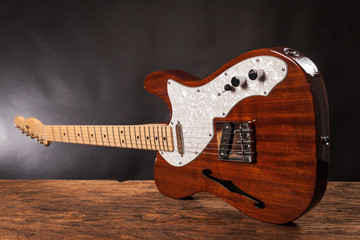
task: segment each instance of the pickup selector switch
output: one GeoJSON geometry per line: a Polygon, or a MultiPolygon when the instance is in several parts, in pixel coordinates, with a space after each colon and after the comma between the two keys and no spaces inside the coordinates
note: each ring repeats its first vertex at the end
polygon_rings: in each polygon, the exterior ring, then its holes
{"type": "Polygon", "coordinates": [[[252,80],[260,80],[262,79],[264,75],[264,71],[261,69],[251,69],[248,74],[249,79],[252,80]]]}

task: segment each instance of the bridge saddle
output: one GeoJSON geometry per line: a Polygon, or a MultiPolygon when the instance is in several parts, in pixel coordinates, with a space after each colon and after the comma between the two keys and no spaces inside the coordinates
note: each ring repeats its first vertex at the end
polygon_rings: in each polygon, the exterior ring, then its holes
{"type": "Polygon", "coordinates": [[[217,135],[218,145],[218,159],[228,161],[251,162],[255,162],[255,136],[254,121],[249,121],[247,122],[216,122],[217,135]]]}

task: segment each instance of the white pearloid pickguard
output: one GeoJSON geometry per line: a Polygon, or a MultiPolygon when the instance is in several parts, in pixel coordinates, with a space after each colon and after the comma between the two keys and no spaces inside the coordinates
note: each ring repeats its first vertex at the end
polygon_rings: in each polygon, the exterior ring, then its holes
{"type": "Polygon", "coordinates": [[[225,117],[235,105],[245,98],[253,96],[267,96],[276,85],[286,77],[288,69],[287,64],[281,59],[271,56],[257,56],[259,57],[250,58],[236,64],[225,71],[208,83],[199,87],[188,87],[170,79],[168,81],[168,94],[172,108],[172,117],[170,123],[174,141],[174,152],[160,152],[164,158],[169,164],[179,167],[186,165],[197,157],[205,148],[214,136],[213,119],[220,117],[225,117]],[[178,151],[175,125],[179,122],[182,126],[184,147],[184,153],[182,156],[178,151]],[[247,82],[244,86],[233,87],[233,91],[224,91],[224,85],[231,84],[231,79],[235,76],[239,77],[244,76],[247,82]],[[262,69],[264,72],[264,77],[260,80],[251,81],[248,77],[248,72],[252,69],[262,69]]]}

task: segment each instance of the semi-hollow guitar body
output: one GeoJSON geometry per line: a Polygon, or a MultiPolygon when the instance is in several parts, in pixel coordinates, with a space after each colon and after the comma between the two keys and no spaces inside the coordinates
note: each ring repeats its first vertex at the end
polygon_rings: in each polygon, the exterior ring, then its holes
{"type": "Polygon", "coordinates": [[[45,125],[35,118],[15,117],[15,126],[25,134],[46,145],[52,142],[61,142],[152,150],[157,151],[154,173],[156,186],[165,196],[178,199],[185,198],[199,192],[209,192],[221,198],[245,214],[262,221],[280,224],[295,220],[316,205],[321,199],[326,190],[330,147],[328,109],[326,90],[321,76],[315,64],[296,50],[278,47],[251,51],[234,59],[206,78],[202,79],[180,70],[170,70],[154,72],[146,77],[144,84],[147,91],[161,98],[167,105],[172,116],[168,124],[123,125],[115,126],[45,125]]]}
{"type": "MultiPolygon", "coordinates": [[[[145,80],[145,87],[147,91],[160,97],[168,106],[172,114],[174,110],[168,95],[169,79],[186,86],[196,89],[209,83],[221,75],[228,75],[230,85],[233,77],[226,72],[229,68],[241,62],[251,58],[260,59],[264,56],[271,56],[284,61],[287,67],[286,77],[279,83],[265,96],[258,95],[245,98],[239,102],[224,116],[220,115],[212,119],[213,129],[219,129],[218,125],[222,123],[231,123],[237,130],[238,124],[251,122],[253,131],[254,151],[252,162],[222,159],[217,149],[208,146],[218,146],[221,132],[216,130],[206,148],[192,161],[183,166],[174,166],[164,159],[163,154],[158,151],[154,172],[154,176],[157,188],[164,195],[171,198],[185,198],[197,192],[209,192],[218,196],[247,215],[266,222],[282,224],[295,220],[317,204],[326,190],[329,161],[329,127],[327,98],[326,91],[322,78],[315,65],[307,58],[295,50],[284,48],[272,48],[252,51],[235,58],[205,79],[201,79],[183,71],[173,70],[155,72],[147,76],[145,80]]],[[[240,86],[231,86],[231,90],[218,89],[214,94],[223,94],[229,91],[234,95],[243,90],[240,86]]]]}

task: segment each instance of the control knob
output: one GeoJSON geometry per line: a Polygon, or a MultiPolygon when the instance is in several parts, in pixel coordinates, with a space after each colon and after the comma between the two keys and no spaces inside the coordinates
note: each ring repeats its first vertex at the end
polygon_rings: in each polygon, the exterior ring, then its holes
{"type": "Polygon", "coordinates": [[[262,80],[264,76],[264,71],[261,69],[251,69],[248,74],[249,79],[252,80],[262,80]]]}
{"type": "Polygon", "coordinates": [[[243,86],[246,82],[247,81],[245,77],[243,76],[237,77],[239,76],[234,76],[231,80],[231,82],[232,86],[236,87],[240,85],[241,86],[243,86]]]}

